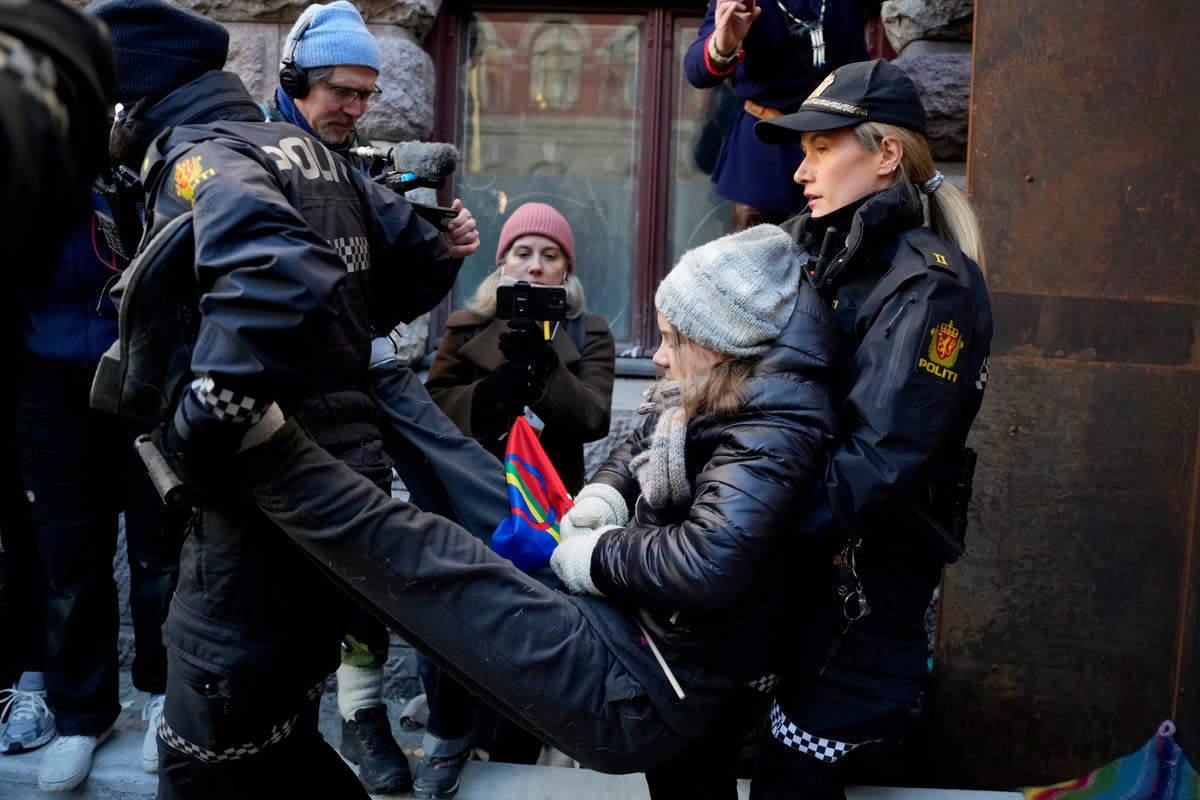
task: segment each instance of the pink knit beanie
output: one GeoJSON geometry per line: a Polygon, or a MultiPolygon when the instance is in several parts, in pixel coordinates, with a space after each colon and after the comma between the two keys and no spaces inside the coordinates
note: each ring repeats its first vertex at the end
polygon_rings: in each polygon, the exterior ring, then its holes
{"type": "Polygon", "coordinates": [[[575,261],[573,233],[567,220],[552,206],[538,202],[530,202],[522,205],[513,212],[502,228],[496,255],[497,264],[516,239],[529,235],[538,235],[546,237],[557,243],[562,250],[567,260],[567,273],[573,273],[575,261]]]}

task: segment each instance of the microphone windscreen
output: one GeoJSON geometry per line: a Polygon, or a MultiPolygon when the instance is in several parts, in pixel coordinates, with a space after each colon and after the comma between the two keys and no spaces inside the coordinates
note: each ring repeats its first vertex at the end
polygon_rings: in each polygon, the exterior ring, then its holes
{"type": "Polygon", "coordinates": [[[434,180],[443,179],[453,174],[457,166],[459,151],[454,145],[435,142],[406,141],[397,143],[392,149],[391,154],[393,166],[401,172],[411,172],[423,178],[434,180]]]}

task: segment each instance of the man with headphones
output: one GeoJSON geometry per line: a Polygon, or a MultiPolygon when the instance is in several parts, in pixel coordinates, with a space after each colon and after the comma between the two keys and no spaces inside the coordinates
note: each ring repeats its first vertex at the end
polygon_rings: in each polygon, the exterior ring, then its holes
{"type": "MultiPolygon", "coordinates": [[[[267,109],[270,120],[290,122],[315,136],[365,174],[374,175],[387,165],[382,159],[364,159],[351,153],[349,149],[371,144],[360,138],[355,125],[381,91],[377,84],[381,61],[379,47],[357,9],[347,0],[337,0],[328,4],[311,4],[301,14],[286,38],[279,74],[279,84],[267,109]]],[[[407,759],[392,733],[383,696],[384,666],[389,654],[390,634],[385,626],[364,612],[360,619],[350,619],[337,675],[338,705],[343,720],[340,753],[359,768],[359,779],[371,794],[406,792],[413,781],[407,759]]]]}
{"type": "Polygon", "coordinates": [[[379,47],[356,8],[347,0],[337,0],[327,4],[312,4],[302,12],[287,37],[280,66],[279,84],[266,108],[270,119],[288,121],[315,135],[330,149],[346,158],[363,171],[373,174],[387,165],[380,159],[366,161],[349,153],[352,147],[369,146],[369,142],[359,137],[356,127],[357,121],[367,110],[371,101],[383,93],[377,83],[381,61],[379,47]]]}

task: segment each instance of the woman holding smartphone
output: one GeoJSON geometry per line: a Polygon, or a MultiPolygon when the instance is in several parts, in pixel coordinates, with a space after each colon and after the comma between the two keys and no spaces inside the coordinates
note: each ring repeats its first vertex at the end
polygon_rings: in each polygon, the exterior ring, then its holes
{"type": "MultiPolygon", "coordinates": [[[[539,433],[540,442],[570,493],[578,492],[584,482],[584,443],[604,438],[609,432],[616,346],[604,318],[587,312],[583,284],[575,274],[574,235],[565,217],[549,204],[530,202],[517,207],[502,227],[495,267],[481,282],[468,306],[451,314],[425,385],[431,397],[461,430],[502,460],[505,454],[508,433],[515,418],[524,414],[539,433]]],[[[534,764],[542,755],[542,743],[503,717],[480,705],[475,696],[422,656],[418,665],[430,710],[423,746],[426,755],[416,763],[413,792],[417,798],[449,798],[457,791],[461,771],[474,745],[487,750],[490,760],[534,764]]],[[[542,579],[554,579],[546,569],[542,579]]]]}
{"type": "Polygon", "coordinates": [[[609,434],[616,345],[603,317],[587,312],[583,284],[576,275],[574,237],[568,221],[552,206],[531,201],[518,207],[503,225],[497,249],[496,268],[481,281],[469,305],[451,314],[425,384],[432,398],[465,433],[474,437],[499,458],[505,457],[505,438],[515,417],[527,413],[535,429],[541,429],[540,441],[567,488],[574,494],[584,483],[583,445],[609,434]],[[566,320],[550,322],[548,335],[542,320],[497,318],[496,287],[513,285],[520,280],[535,286],[561,286],[567,294],[566,320]]]}

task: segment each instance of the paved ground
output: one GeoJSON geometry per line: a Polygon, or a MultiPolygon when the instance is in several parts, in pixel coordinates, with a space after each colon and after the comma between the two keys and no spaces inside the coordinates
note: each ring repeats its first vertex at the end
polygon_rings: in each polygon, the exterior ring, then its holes
{"type": "MultiPolygon", "coordinates": [[[[584,769],[543,766],[529,766],[471,761],[464,770],[461,789],[455,800],[649,800],[641,775],[612,776],[584,769]]],[[[140,768],[140,750],[146,723],[140,718],[145,695],[131,689],[126,672],[124,696],[126,700],[113,737],[98,749],[91,776],[78,790],[58,796],[72,800],[151,800],[156,794],[157,778],[140,768]]],[[[4,800],[45,800],[56,795],[43,794],[36,787],[37,768],[41,755],[40,750],[25,754],[0,756],[0,797],[4,800]]],[[[1021,800],[1020,793],[929,789],[902,789],[883,787],[850,787],[847,800],[1021,800]]],[[[407,730],[398,723],[404,703],[400,699],[390,702],[395,736],[414,762],[420,754],[422,729],[407,730]]],[[[333,695],[323,697],[321,727],[327,739],[336,745],[340,740],[340,720],[333,695]]],[[[740,800],[747,800],[750,786],[744,780],[739,787],[740,800]]],[[[408,795],[390,795],[381,797],[404,797],[408,795]]]]}

